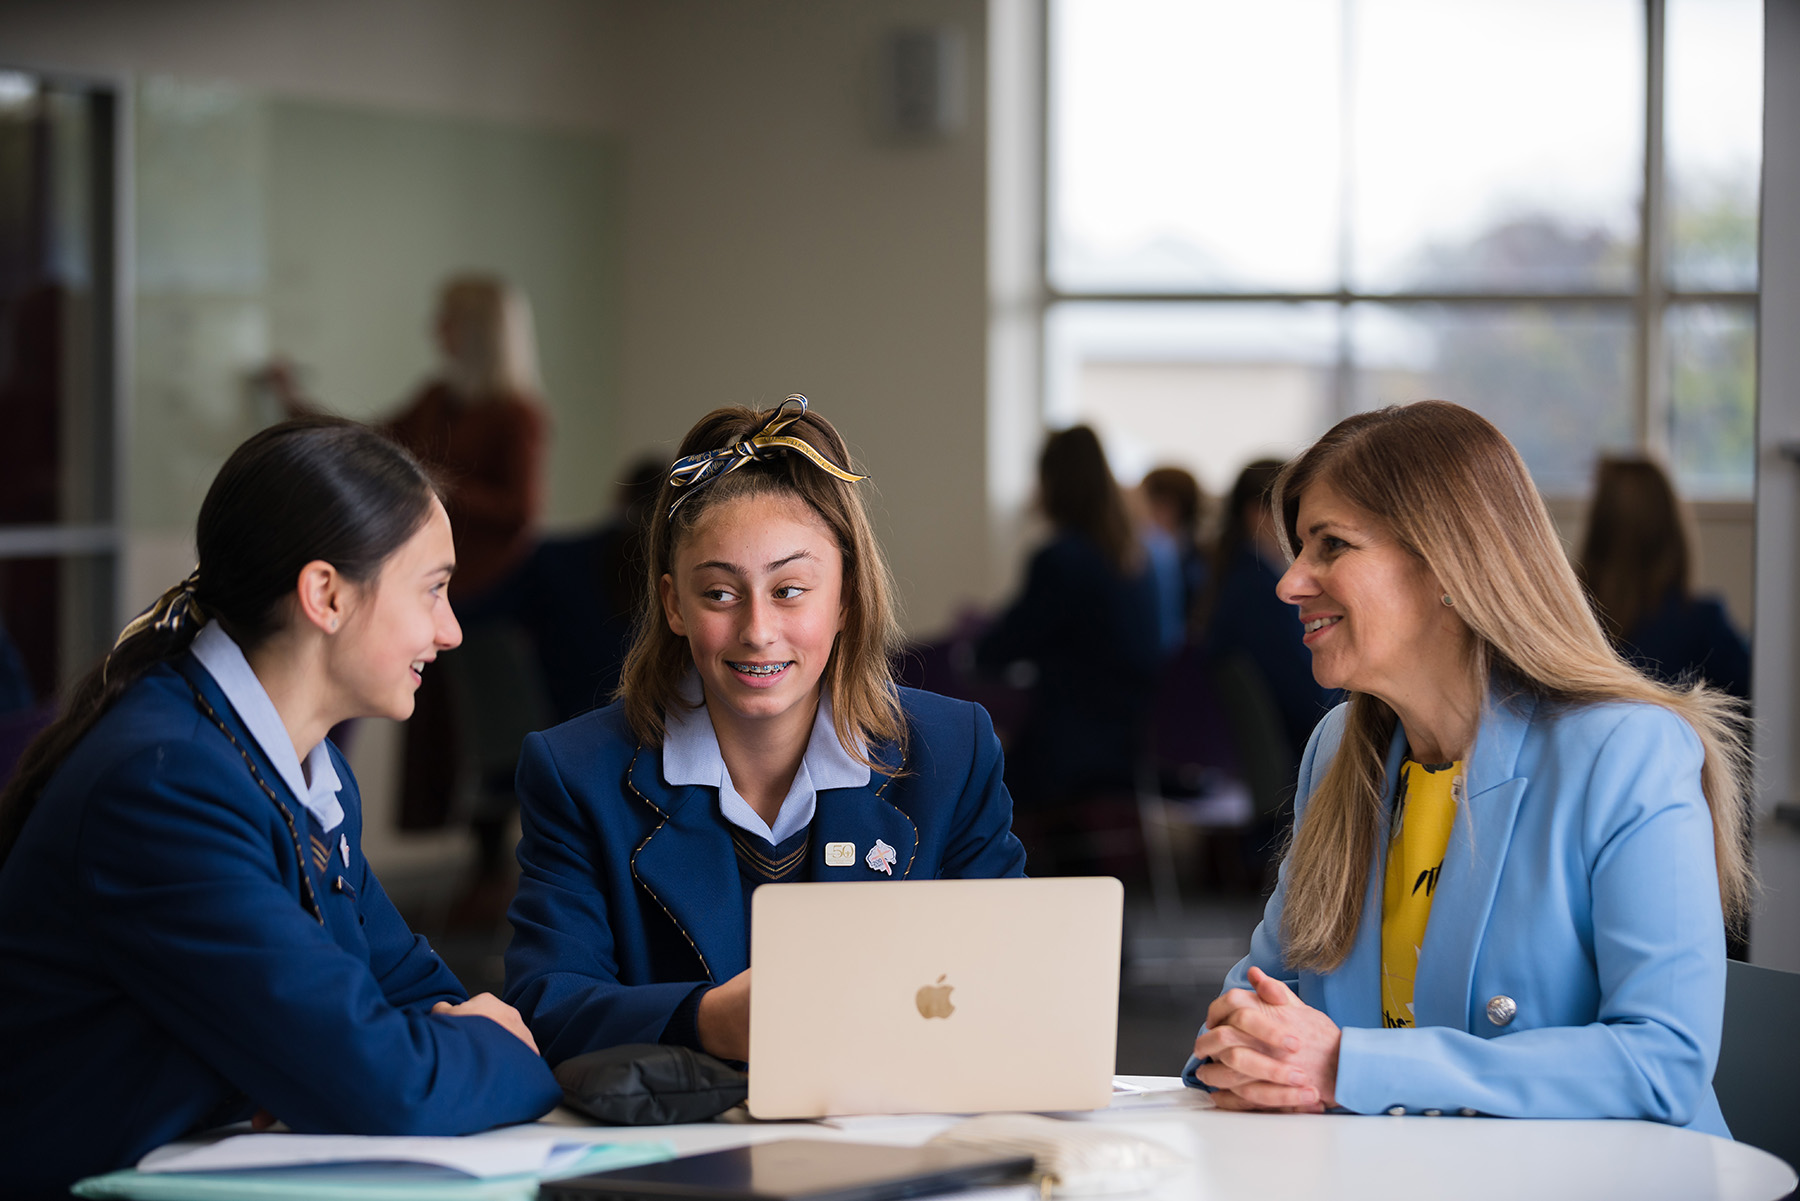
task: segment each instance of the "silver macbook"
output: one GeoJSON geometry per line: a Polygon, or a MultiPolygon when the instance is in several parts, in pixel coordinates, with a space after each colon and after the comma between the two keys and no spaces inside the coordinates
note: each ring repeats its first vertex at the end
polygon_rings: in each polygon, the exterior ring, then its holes
{"type": "Polygon", "coordinates": [[[1123,894],[1112,877],[862,883],[770,884],[756,889],[752,904],[749,1111],[757,1118],[807,1118],[846,1114],[1082,1110],[1108,1105],[1115,1060],[1123,894]]]}

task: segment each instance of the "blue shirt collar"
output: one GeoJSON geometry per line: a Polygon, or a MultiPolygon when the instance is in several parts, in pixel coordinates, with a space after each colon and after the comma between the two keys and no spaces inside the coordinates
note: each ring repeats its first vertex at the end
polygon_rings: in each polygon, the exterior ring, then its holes
{"type": "MultiPolygon", "coordinates": [[[[682,705],[665,714],[665,736],[662,749],[663,776],[670,786],[699,785],[718,789],[720,815],[731,825],[778,845],[812,823],[819,791],[866,786],[872,777],[869,767],[853,758],[839,740],[834,727],[829,694],[822,689],[814,723],[803,758],[772,827],[764,821],[734,787],[720,751],[716,733],[704,703],[693,709],[682,705]]],[[[701,700],[702,690],[697,674],[690,672],[683,682],[682,699],[690,703],[701,700]]]]}
{"type": "Polygon", "coordinates": [[[303,766],[278,711],[238,645],[217,622],[210,622],[200,631],[189,649],[219,686],[253,738],[297,800],[317,820],[322,830],[328,833],[344,820],[344,812],[337,795],[342,785],[323,740],[310,750],[303,766]]]}

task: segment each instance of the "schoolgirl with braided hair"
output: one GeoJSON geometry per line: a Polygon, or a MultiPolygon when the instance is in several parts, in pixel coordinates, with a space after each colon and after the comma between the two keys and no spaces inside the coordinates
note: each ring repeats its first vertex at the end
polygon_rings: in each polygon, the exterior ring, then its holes
{"type": "Polygon", "coordinates": [[[890,665],[899,640],[889,572],[867,512],[866,484],[834,427],[795,395],[770,412],[732,406],[707,414],[689,431],[662,491],[647,543],[648,593],[615,703],[526,740],[519,771],[523,831],[505,997],[522,1012],[550,1062],[619,1044],[665,1042],[745,1060],[748,1046],[750,893],[766,882],[1022,876],[1026,855],[1014,835],[999,743],[980,706],[896,686],[890,665]]]}

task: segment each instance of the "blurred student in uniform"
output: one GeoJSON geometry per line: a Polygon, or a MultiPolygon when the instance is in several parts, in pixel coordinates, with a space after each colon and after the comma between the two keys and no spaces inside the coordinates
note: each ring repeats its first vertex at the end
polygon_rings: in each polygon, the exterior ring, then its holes
{"type": "MultiPolygon", "coordinates": [[[[995,673],[1023,660],[1035,666],[1036,678],[1028,716],[1007,756],[1007,783],[1021,812],[1044,811],[1103,795],[1132,792],[1147,711],[1162,653],[1155,582],[1096,433],[1085,425],[1053,433],[1046,442],[1039,464],[1040,501],[1053,529],[1052,537],[1031,556],[1020,594],[975,645],[977,667],[995,673]]],[[[1033,847],[1034,863],[1046,857],[1033,847]]]]}
{"type": "Polygon", "coordinates": [[[1661,466],[1639,456],[1602,457],[1597,467],[1595,493],[1580,557],[1582,574],[1603,627],[1626,658],[1651,676],[1669,683],[1695,678],[1729,694],[1748,700],[1750,683],[1749,647],[1718,599],[1693,594],[1688,516],[1661,466]]]}
{"type": "Polygon", "coordinates": [[[1147,522],[1142,537],[1151,568],[1156,574],[1164,653],[1173,653],[1187,641],[1194,615],[1205,589],[1209,573],[1205,552],[1199,541],[1204,499],[1197,479],[1183,467],[1163,466],[1146,473],[1138,488],[1147,522]]]}
{"type": "Polygon", "coordinates": [[[1305,647],[1295,609],[1277,596],[1276,585],[1287,564],[1269,503],[1270,491],[1284,464],[1276,459],[1261,459],[1248,464],[1239,475],[1228,498],[1213,568],[1213,588],[1203,613],[1202,640],[1207,654],[1215,663],[1240,655],[1254,668],[1279,711],[1295,767],[1314,728],[1335,700],[1335,692],[1321,687],[1314,678],[1310,654],[1305,647]]]}
{"type": "Polygon", "coordinates": [[[627,467],[615,488],[615,513],[605,524],[586,533],[540,542],[518,574],[513,610],[534,640],[556,723],[610,702],[619,684],[622,667],[647,589],[645,545],[657,495],[670,467],[666,456],[644,455],[627,467]]]}

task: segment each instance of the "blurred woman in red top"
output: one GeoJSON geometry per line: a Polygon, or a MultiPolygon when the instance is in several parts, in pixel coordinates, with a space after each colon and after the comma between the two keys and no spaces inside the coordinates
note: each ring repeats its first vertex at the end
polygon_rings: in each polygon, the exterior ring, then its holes
{"type": "MultiPolygon", "coordinates": [[[[520,565],[531,549],[544,498],[543,458],[547,421],[541,401],[535,334],[529,302],[519,289],[496,276],[464,273],[445,282],[440,295],[434,330],[443,359],[438,373],[384,429],[423,462],[439,480],[454,533],[457,567],[456,590],[472,635],[478,636],[483,598],[520,565]]],[[[456,778],[456,720],[445,674],[439,673],[419,692],[414,718],[407,723],[401,827],[434,828],[446,821],[456,778]]]]}

